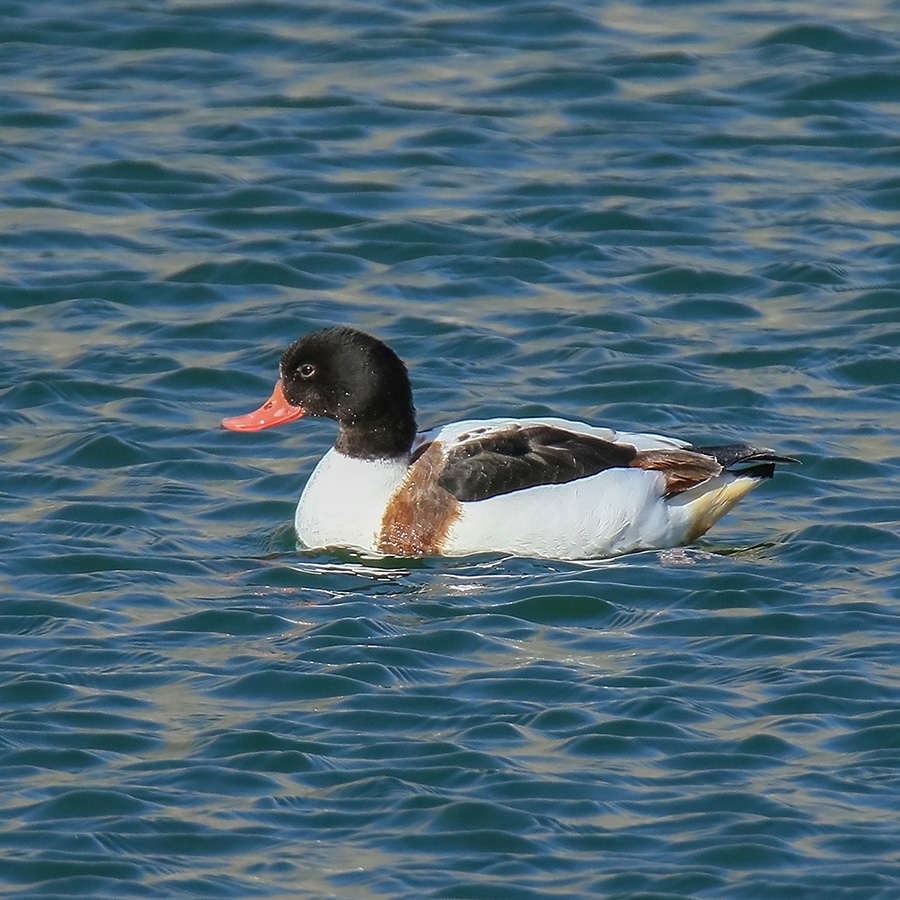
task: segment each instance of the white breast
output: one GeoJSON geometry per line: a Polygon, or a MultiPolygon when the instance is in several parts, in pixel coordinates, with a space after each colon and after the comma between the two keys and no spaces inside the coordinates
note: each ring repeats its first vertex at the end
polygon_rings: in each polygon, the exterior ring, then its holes
{"type": "Polygon", "coordinates": [[[310,548],[340,546],[375,552],[384,510],[390,498],[402,482],[407,472],[407,460],[364,460],[352,458],[331,449],[316,466],[300,498],[295,515],[295,528],[301,543],[310,548]]]}

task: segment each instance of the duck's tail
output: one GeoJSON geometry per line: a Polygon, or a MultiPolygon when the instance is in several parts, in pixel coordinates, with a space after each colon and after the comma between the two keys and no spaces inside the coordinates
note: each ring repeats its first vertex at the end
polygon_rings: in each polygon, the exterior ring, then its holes
{"type": "Polygon", "coordinates": [[[771,478],[778,463],[798,463],[797,459],[777,454],[771,450],[743,444],[730,444],[719,446],[691,448],[690,452],[713,458],[722,469],[718,474],[670,498],[668,502],[672,507],[682,507],[687,528],[685,542],[694,541],[705,533],[746,495],[765,480],[771,478]]]}

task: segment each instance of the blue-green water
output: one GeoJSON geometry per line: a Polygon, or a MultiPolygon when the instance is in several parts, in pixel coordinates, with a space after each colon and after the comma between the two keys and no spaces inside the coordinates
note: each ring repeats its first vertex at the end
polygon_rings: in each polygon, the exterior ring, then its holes
{"type": "Polygon", "coordinates": [[[0,7],[0,395],[4,421],[0,486],[0,892],[14,897],[205,898],[704,898],[826,900],[900,897],[900,448],[900,6],[895,2],[392,3],[134,3],[41,1],[0,7]],[[464,416],[551,413],[704,440],[754,440],[803,459],[752,495],[696,547],[586,564],[485,557],[373,565],[346,556],[297,552],[288,523],[304,480],[335,434],[330,423],[309,421],[248,436],[221,431],[220,418],[251,409],[269,395],[282,346],[310,328],[341,322],[376,331],[411,363],[422,427],[464,416]]]}

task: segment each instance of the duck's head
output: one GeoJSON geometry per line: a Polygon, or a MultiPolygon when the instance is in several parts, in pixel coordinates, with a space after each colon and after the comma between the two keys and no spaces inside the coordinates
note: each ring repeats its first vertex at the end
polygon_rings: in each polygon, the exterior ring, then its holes
{"type": "Polygon", "coordinates": [[[280,377],[269,400],[253,413],[222,420],[223,427],[236,431],[256,431],[307,416],[327,417],[337,421],[340,427],[336,448],[346,455],[364,458],[398,457],[409,452],[415,435],[415,416],[410,383],[405,365],[387,345],[366,333],[347,327],[332,327],[313,332],[295,341],[285,350],[280,362],[280,377]]]}

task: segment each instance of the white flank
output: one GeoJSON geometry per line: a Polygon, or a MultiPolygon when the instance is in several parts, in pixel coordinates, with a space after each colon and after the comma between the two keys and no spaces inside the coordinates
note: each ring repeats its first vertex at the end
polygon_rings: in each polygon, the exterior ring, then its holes
{"type": "Polygon", "coordinates": [[[614,555],[640,549],[668,546],[678,542],[668,518],[666,505],[662,498],[664,479],[659,472],[622,468],[605,470],[593,476],[558,485],[544,485],[463,505],[462,518],[450,528],[446,553],[465,555],[489,549],[520,555],[573,559],[614,555]]]}

